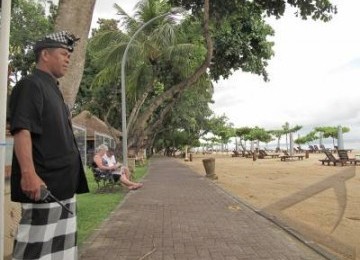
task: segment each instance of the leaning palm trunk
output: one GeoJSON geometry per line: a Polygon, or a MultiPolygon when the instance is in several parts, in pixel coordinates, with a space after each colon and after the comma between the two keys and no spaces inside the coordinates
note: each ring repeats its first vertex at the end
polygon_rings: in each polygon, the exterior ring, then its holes
{"type": "Polygon", "coordinates": [[[155,110],[167,100],[171,99],[176,95],[184,91],[188,87],[192,86],[206,71],[210,65],[212,57],[213,49],[213,45],[209,29],[209,0],[205,0],[204,7],[204,23],[203,27],[204,31],[204,35],[206,42],[207,53],[203,62],[197,70],[190,76],[184,80],[177,84],[173,86],[161,95],[152,100],[144,113],[138,116],[137,120],[132,122],[135,124],[128,124],[127,129],[128,134],[129,132],[128,142],[128,146],[137,147],[141,147],[143,143],[148,137],[145,133],[146,127],[148,122],[155,110]]]}
{"type": "Polygon", "coordinates": [[[96,0],[60,0],[59,5],[58,14],[55,21],[55,31],[65,30],[70,31],[76,35],[76,36],[81,38],[76,47],[73,54],[72,54],[70,66],[66,76],[61,79],[61,88],[65,101],[71,109],[73,108],[83,73],[85,59],[85,55],[88,37],[91,24],[94,7],[96,0]]]}
{"type": "Polygon", "coordinates": [[[142,106],[149,94],[153,89],[154,80],[152,80],[145,88],[145,89],[143,93],[139,99],[138,99],[133,108],[129,117],[128,124],[128,126],[134,125],[140,112],[140,110],[142,106]]]}

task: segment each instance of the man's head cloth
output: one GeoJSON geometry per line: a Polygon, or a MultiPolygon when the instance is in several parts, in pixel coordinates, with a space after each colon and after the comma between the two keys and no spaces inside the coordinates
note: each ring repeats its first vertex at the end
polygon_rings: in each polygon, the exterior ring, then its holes
{"type": "Polygon", "coordinates": [[[65,31],[60,31],[62,32],[58,32],[47,35],[43,38],[35,42],[33,49],[35,53],[41,51],[42,49],[49,48],[64,48],[71,52],[73,51],[76,43],[80,38],[78,38],[73,34],[69,32],[65,31]]]}

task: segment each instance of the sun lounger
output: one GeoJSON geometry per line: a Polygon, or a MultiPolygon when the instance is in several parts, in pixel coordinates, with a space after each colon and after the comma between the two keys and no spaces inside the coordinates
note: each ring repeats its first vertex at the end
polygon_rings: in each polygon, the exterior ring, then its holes
{"type": "Polygon", "coordinates": [[[322,144],[321,143],[320,148],[322,151],[327,150],[333,153],[334,153],[338,150],[335,149],[327,148],[322,144]]]}
{"type": "Polygon", "coordinates": [[[287,151],[283,151],[284,154],[278,157],[282,160],[280,161],[284,161],[294,159],[303,160],[305,156],[306,155],[300,155],[298,154],[294,155],[290,155],[287,151]]]}
{"type": "Polygon", "coordinates": [[[347,163],[345,161],[340,159],[341,158],[335,158],[335,156],[328,150],[323,150],[326,156],[326,158],[325,159],[321,159],[318,161],[322,162],[322,165],[326,165],[324,164],[327,163],[327,165],[333,164],[333,166],[337,166],[335,165],[340,164],[343,166],[347,163]]]}
{"type": "Polygon", "coordinates": [[[271,158],[277,158],[281,155],[278,153],[269,153],[264,150],[260,149],[259,152],[258,158],[260,159],[271,158]]]}
{"type": "Polygon", "coordinates": [[[313,145],[314,150],[316,153],[320,153],[321,151],[321,150],[317,145],[313,145]]]}
{"type": "Polygon", "coordinates": [[[248,158],[253,158],[253,152],[252,151],[244,150],[242,152],[243,157],[248,158]]]}
{"type": "Polygon", "coordinates": [[[236,150],[233,150],[233,154],[230,156],[235,157],[241,157],[242,155],[243,154],[236,150]]]}
{"type": "Polygon", "coordinates": [[[309,145],[308,147],[308,151],[311,153],[315,153],[316,152],[313,146],[314,145],[309,145]]]}
{"type": "Polygon", "coordinates": [[[360,163],[360,160],[355,158],[350,158],[348,155],[348,150],[338,150],[338,153],[339,159],[346,163],[350,162],[348,163],[352,164],[353,162],[356,166],[359,161],[360,163]]]}

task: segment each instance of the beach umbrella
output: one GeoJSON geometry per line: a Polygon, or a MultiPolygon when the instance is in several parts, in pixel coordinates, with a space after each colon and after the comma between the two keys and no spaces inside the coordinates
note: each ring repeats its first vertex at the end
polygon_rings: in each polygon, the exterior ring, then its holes
{"type": "Polygon", "coordinates": [[[290,155],[292,156],[294,153],[294,144],[293,133],[289,133],[290,145],[290,155]]]}
{"type": "Polygon", "coordinates": [[[323,143],[323,134],[321,131],[319,134],[319,146],[322,147],[323,143]]]}
{"type": "Polygon", "coordinates": [[[344,144],[343,137],[342,128],[339,124],[338,129],[338,137],[337,139],[338,149],[344,149],[344,144]]]}

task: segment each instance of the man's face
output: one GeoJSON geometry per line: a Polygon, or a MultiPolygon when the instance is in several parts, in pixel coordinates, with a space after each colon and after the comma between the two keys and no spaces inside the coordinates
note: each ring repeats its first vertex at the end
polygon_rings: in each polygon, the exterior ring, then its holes
{"type": "Polygon", "coordinates": [[[60,78],[64,76],[69,66],[70,60],[70,54],[71,54],[67,49],[63,48],[52,48],[50,49],[46,49],[45,51],[46,53],[44,54],[46,58],[45,60],[48,71],[56,78],[60,78]]]}

